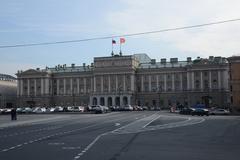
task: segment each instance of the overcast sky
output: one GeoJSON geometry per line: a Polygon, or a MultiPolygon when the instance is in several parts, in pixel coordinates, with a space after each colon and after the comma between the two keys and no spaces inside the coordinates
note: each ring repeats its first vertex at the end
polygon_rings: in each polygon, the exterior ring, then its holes
{"type": "MultiPolygon", "coordinates": [[[[0,0],[0,46],[30,43],[35,43],[61,41],[114,35],[158,30],[218,21],[240,18],[240,0],[138,0],[41,0],[37,1],[31,0],[0,0]]],[[[165,58],[177,57],[181,60],[185,60],[189,56],[194,58],[198,57],[221,56],[227,57],[240,54],[240,48],[239,42],[240,38],[240,21],[193,29],[130,37],[126,37],[126,43],[122,46],[123,54],[146,53],[152,58],[159,60],[165,58]]],[[[84,63],[90,64],[93,60],[93,57],[108,56],[111,54],[111,40],[99,40],[86,42],[41,46],[0,49],[0,73],[4,73],[14,75],[19,70],[23,70],[40,67],[44,68],[47,66],[53,67],[58,64],[65,64],[69,65],[73,63],[80,65],[84,63]]],[[[115,53],[119,53],[119,45],[117,44],[114,49],[115,53]]]]}

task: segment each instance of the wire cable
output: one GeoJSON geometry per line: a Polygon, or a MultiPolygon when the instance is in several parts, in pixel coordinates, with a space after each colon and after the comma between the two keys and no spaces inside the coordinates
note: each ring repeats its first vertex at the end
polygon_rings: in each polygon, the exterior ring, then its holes
{"type": "Polygon", "coordinates": [[[214,25],[226,23],[238,21],[240,21],[240,18],[236,19],[233,19],[221,21],[219,21],[208,23],[201,24],[188,26],[172,28],[165,29],[152,31],[142,32],[125,34],[119,35],[107,36],[90,38],[82,39],[71,40],[61,41],[50,42],[32,43],[22,44],[8,45],[4,45],[0,46],[0,50],[2,48],[11,48],[22,47],[39,46],[50,45],[59,44],[72,43],[76,43],[90,41],[100,40],[117,38],[124,37],[130,37],[134,36],[150,34],[154,34],[163,32],[167,32],[181,30],[196,28],[197,28],[214,25]]]}

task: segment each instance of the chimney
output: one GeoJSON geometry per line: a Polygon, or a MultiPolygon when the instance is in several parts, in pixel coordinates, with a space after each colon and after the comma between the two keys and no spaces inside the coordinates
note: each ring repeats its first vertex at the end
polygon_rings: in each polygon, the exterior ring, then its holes
{"type": "Polygon", "coordinates": [[[156,59],[151,59],[151,64],[156,64],[156,59]]]}
{"type": "Polygon", "coordinates": [[[187,57],[187,61],[188,63],[191,62],[192,62],[192,61],[191,57],[187,57]]]}
{"type": "Polygon", "coordinates": [[[178,58],[170,58],[170,62],[173,63],[177,63],[178,62],[178,58]]]}
{"type": "Polygon", "coordinates": [[[161,64],[166,64],[166,58],[162,58],[161,60],[161,64]]]}

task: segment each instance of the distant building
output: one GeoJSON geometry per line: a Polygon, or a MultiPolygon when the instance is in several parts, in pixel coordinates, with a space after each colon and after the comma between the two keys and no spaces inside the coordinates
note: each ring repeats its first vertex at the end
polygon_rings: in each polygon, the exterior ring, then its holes
{"type": "Polygon", "coordinates": [[[231,99],[231,106],[233,110],[233,111],[237,111],[240,112],[240,56],[233,56],[228,58],[230,71],[230,83],[231,99]]]}
{"type": "Polygon", "coordinates": [[[229,67],[226,58],[220,57],[210,57],[206,59],[200,58],[193,60],[189,57],[186,61],[178,61],[178,58],[172,58],[168,61],[163,58],[159,61],[150,58],[145,54],[137,54],[124,56],[116,55],[105,57],[95,57],[94,62],[90,65],[83,64],[81,67],[74,64],[70,66],[62,65],[58,65],[53,68],[39,69],[31,69],[24,71],[18,71],[17,75],[18,79],[18,103],[22,106],[50,106],[87,105],[99,104],[108,106],[137,105],[152,107],[168,108],[169,106],[183,104],[181,105],[190,106],[201,103],[205,104],[207,107],[218,106],[228,106],[230,101],[228,100],[229,94],[228,77],[229,67]]]}
{"type": "Polygon", "coordinates": [[[9,75],[4,74],[0,74],[0,108],[11,108],[16,106],[17,92],[17,82],[16,78],[13,77],[9,75]]]}

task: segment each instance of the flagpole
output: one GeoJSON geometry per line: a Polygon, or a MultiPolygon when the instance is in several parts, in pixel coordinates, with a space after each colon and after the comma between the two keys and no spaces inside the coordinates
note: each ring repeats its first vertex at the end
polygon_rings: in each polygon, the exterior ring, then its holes
{"type": "Polygon", "coordinates": [[[120,54],[119,52],[120,56],[122,56],[121,45],[122,43],[120,41],[120,54]]]}
{"type": "Polygon", "coordinates": [[[112,50],[111,55],[113,56],[114,55],[113,48],[113,38],[112,41],[112,50]]]}

